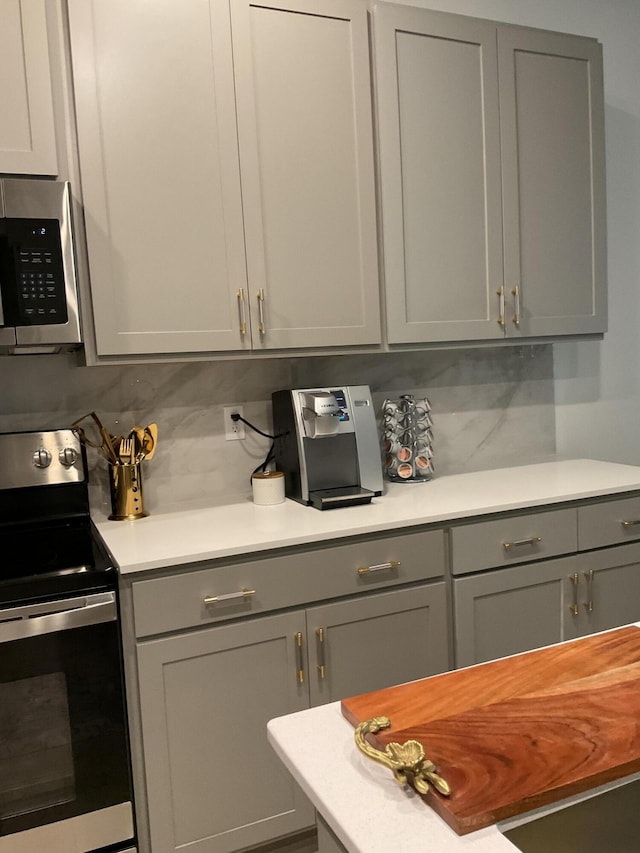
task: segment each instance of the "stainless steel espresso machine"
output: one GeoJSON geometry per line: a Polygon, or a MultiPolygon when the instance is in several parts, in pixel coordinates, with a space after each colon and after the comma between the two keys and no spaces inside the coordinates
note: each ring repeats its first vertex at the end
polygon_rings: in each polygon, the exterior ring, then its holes
{"type": "Polygon", "coordinates": [[[287,497],[319,509],[327,509],[371,502],[372,497],[382,495],[382,471],[379,440],[369,386],[344,386],[340,388],[319,388],[277,391],[272,395],[274,432],[278,437],[275,441],[274,451],[277,469],[285,474],[285,490],[287,497]]]}

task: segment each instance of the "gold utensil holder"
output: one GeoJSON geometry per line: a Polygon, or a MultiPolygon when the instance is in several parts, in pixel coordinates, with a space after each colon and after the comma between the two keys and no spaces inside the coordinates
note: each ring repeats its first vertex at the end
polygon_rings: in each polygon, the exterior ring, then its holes
{"type": "Polygon", "coordinates": [[[130,463],[109,464],[109,480],[112,510],[109,520],[133,520],[148,516],[144,508],[141,463],[130,463]]]}

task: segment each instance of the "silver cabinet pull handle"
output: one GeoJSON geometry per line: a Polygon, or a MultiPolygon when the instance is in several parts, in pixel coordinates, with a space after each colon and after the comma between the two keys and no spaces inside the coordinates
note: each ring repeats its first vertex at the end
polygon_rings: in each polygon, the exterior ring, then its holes
{"type": "Polygon", "coordinates": [[[521,321],[520,296],[519,287],[515,286],[511,291],[514,298],[514,312],[513,323],[517,326],[519,326],[521,321]]]}
{"type": "Polygon", "coordinates": [[[256,589],[246,589],[246,588],[236,592],[214,596],[208,596],[203,599],[204,605],[209,605],[224,601],[225,601],[252,596],[256,594],[256,589]]]}
{"type": "Polygon", "coordinates": [[[240,288],[237,293],[239,316],[239,330],[241,335],[245,335],[247,330],[246,321],[246,310],[244,293],[244,289],[240,288]]]}
{"type": "Polygon", "coordinates": [[[589,613],[593,612],[594,608],[593,599],[593,589],[594,571],[590,569],[588,572],[584,572],[584,575],[587,581],[587,594],[588,600],[585,604],[586,608],[589,613]]]}
{"type": "Polygon", "coordinates": [[[380,564],[362,567],[358,567],[357,570],[358,575],[362,576],[367,574],[389,570],[399,568],[401,564],[400,561],[390,560],[390,561],[380,564]]]}
{"type": "Polygon", "coordinates": [[[524,546],[537,544],[543,540],[540,536],[536,536],[510,542],[503,542],[502,544],[505,551],[509,551],[511,548],[524,546]]]}
{"type": "Polygon", "coordinates": [[[320,680],[324,680],[326,676],[325,647],[325,630],[323,627],[316,629],[316,635],[318,643],[318,661],[317,668],[320,680]]]}
{"type": "Polygon", "coordinates": [[[260,334],[263,335],[266,333],[266,328],[264,310],[264,305],[265,299],[264,290],[260,288],[257,295],[259,318],[259,324],[258,329],[260,334]]]}
{"type": "Polygon", "coordinates": [[[578,598],[578,592],[579,576],[577,572],[569,576],[569,578],[573,586],[573,603],[568,606],[574,617],[578,615],[579,611],[578,598]]]}
{"type": "Polygon", "coordinates": [[[497,322],[501,327],[505,327],[505,300],[504,287],[501,287],[497,292],[499,299],[499,314],[497,322]]]}
{"type": "Polygon", "coordinates": [[[303,644],[304,640],[302,632],[297,632],[294,637],[296,654],[296,674],[297,682],[300,684],[304,683],[304,671],[303,648],[303,644]]]}
{"type": "Polygon", "coordinates": [[[640,519],[634,519],[632,520],[625,520],[621,521],[621,525],[625,528],[640,525],[640,519]]]}

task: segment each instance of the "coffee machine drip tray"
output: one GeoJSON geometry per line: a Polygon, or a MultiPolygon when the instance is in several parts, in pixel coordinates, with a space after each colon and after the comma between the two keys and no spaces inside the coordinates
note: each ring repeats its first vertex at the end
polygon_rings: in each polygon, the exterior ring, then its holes
{"type": "Polygon", "coordinates": [[[373,491],[357,486],[350,486],[348,487],[340,487],[311,491],[309,493],[310,504],[317,509],[323,510],[361,504],[366,504],[370,503],[375,494],[373,491]]]}

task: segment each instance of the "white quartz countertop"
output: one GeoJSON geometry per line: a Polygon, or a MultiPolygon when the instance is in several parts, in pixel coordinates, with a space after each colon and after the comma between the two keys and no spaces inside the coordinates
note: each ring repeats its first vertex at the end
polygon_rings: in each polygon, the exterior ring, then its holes
{"type": "Polygon", "coordinates": [[[255,506],[249,497],[245,502],[208,507],[183,505],[177,508],[153,511],[148,517],[130,521],[109,521],[104,513],[93,512],[94,521],[122,574],[126,574],[284,547],[318,542],[382,531],[393,531],[412,526],[457,520],[494,513],[640,490],[640,467],[585,459],[559,461],[441,477],[425,483],[385,484],[384,494],[367,505],[320,511],[289,500],[274,506],[255,506]]]}

